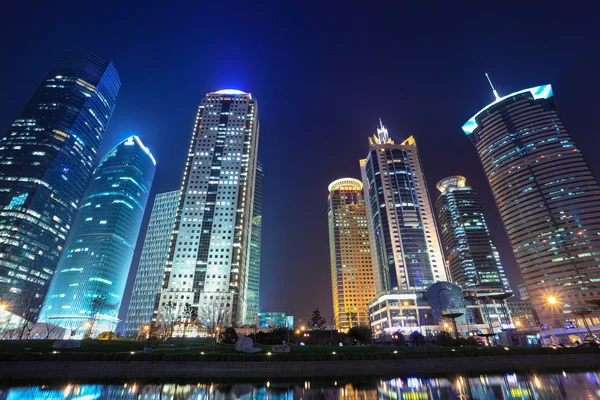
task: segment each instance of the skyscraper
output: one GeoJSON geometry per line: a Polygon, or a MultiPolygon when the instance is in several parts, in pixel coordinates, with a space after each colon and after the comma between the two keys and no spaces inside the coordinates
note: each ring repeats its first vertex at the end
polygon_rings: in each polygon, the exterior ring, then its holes
{"type": "Polygon", "coordinates": [[[223,90],[206,94],[200,104],[190,145],[181,188],[182,193],[177,213],[161,295],[156,311],[158,325],[167,324],[163,321],[169,301],[180,311],[186,303],[198,309],[198,314],[203,320],[212,319],[211,323],[224,324],[230,322],[241,323],[245,322],[248,290],[250,249],[259,132],[257,103],[250,94],[235,90],[223,90]]]}
{"type": "Polygon", "coordinates": [[[362,180],[364,188],[376,285],[378,294],[384,291],[397,290],[425,289],[436,281],[447,281],[447,275],[432,208],[415,140],[412,136],[396,145],[381,122],[374,138],[369,138],[370,150],[366,159],[360,161],[362,180]]]}
{"type": "Polygon", "coordinates": [[[87,327],[97,333],[108,330],[114,330],[139,231],[155,170],[155,160],[137,136],[131,136],[110,150],[97,166],[83,196],[82,204],[77,213],[40,315],[41,321],[64,327],[69,333],[75,331],[83,334],[87,327]],[[95,308],[94,299],[104,299],[95,308]]]}
{"type": "Polygon", "coordinates": [[[485,218],[482,204],[479,195],[470,187],[466,185],[466,178],[462,176],[450,176],[438,182],[437,187],[441,194],[436,201],[435,205],[443,247],[449,266],[449,271],[453,282],[465,289],[492,289],[501,292],[512,292],[506,277],[496,248],[493,243],[485,218]]]}
{"type": "Polygon", "coordinates": [[[8,131],[7,135],[0,142],[0,302],[15,315],[35,319],[54,273],[71,225],[92,170],[97,151],[113,111],[120,86],[120,80],[113,63],[85,50],[65,53],[47,74],[8,131]]]}
{"type": "Polygon", "coordinates": [[[260,161],[257,165],[255,183],[251,238],[250,249],[249,272],[246,320],[246,324],[258,324],[259,301],[260,275],[261,258],[260,260],[261,248],[262,209],[262,195],[264,174],[260,161]]]}
{"type": "Polygon", "coordinates": [[[137,270],[132,294],[125,322],[124,336],[137,336],[141,325],[152,323],[154,307],[161,289],[162,281],[165,271],[169,248],[179,202],[181,191],[177,190],[171,192],[156,194],[137,270]]]}
{"type": "Polygon", "coordinates": [[[368,303],[375,298],[376,293],[367,219],[366,209],[363,194],[363,186],[360,180],[352,178],[342,178],[331,183],[328,188],[328,218],[333,306],[336,329],[348,329],[354,326],[369,325],[368,303]]]}
{"type": "Polygon", "coordinates": [[[551,85],[544,85],[519,91],[500,98],[485,107],[465,123],[462,128],[476,149],[497,205],[533,307],[542,322],[551,324],[554,328],[562,326],[560,314],[586,307],[586,302],[600,299],[600,185],[558,114],[551,85]]]}

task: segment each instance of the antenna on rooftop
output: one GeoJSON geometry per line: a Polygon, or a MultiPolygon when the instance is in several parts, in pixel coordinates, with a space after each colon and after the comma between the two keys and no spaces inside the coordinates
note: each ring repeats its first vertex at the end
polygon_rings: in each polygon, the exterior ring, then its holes
{"type": "Polygon", "coordinates": [[[498,99],[499,101],[500,97],[495,89],[489,76],[488,73],[485,73],[485,75],[491,87],[496,98],[497,101],[498,99]]]}

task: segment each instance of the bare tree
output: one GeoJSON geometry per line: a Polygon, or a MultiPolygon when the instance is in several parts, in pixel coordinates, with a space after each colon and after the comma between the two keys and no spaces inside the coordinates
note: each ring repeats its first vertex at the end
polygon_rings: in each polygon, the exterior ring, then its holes
{"type": "Polygon", "coordinates": [[[217,328],[221,329],[228,320],[230,313],[229,307],[228,307],[222,302],[216,301],[209,304],[203,305],[200,311],[201,315],[202,324],[207,330],[211,335],[214,335],[217,328]]]}
{"type": "Polygon", "coordinates": [[[58,328],[58,324],[53,324],[49,323],[47,316],[44,325],[44,333],[45,331],[44,339],[49,339],[52,333],[58,328]]]}
{"type": "Polygon", "coordinates": [[[183,326],[182,345],[185,338],[186,331],[189,325],[197,320],[198,316],[198,311],[197,307],[193,307],[190,303],[185,303],[185,304],[179,317],[179,320],[183,326]]]}
{"type": "Polygon", "coordinates": [[[157,319],[163,323],[161,323],[165,333],[165,339],[172,337],[175,323],[177,319],[177,311],[178,307],[176,303],[171,301],[169,301],[162,305],[159,309],[157,319]]]}
{"type": "Polygon", "coordinates": [[[90,315],[89,323],[90,325],[85,334],[84,337],[88,338],[91,337],[96,323],[101,314],[105,311],[106,307],[107,299],[105,295],[101,295],[93,298],[90,305],[91,317],[90,315]]]}

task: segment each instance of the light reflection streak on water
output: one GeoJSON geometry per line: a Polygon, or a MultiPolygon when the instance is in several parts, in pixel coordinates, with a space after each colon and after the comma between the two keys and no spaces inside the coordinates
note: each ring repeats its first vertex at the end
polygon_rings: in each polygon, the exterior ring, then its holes
{"type": "Polygon", "coordinates": [[[102,400],[106,399],[143,400],[227,400],[231,399],[250,400],[258,399],[281,400],[300,399],[304,400],[319,399],[369,400],[373,399],[394,400],[410,400],[475,399],[479,400],[498,399],[544,400],[559,399],[593,399],[600,398],[600,373],[563,373],[554,374],[530,374],[522,375],[514,374],[471,376],[457,376],[453,378],[426,378],[410,377],[352,382],[339,379],[307,381],[296,383],[283,383],[279,381],[266,381],[262,383],[246,383],[234,384],[212,383],[176,384],[146,384],[138,382],[129,382],[122,384],[76,384],[29,386],[0,387],[0,399],[13,400],[19,399],[78,400],[102,400]]]}

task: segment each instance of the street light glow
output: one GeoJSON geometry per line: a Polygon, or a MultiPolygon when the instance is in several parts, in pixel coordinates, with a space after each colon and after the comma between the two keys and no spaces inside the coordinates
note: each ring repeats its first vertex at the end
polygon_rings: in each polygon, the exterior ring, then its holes
{"type": "Polygon", "coordinates": [[[550,296],[547,298],[547,302],[551,305],[553,305],[557,303],[557,298],[554,296],[550,296]]]}

